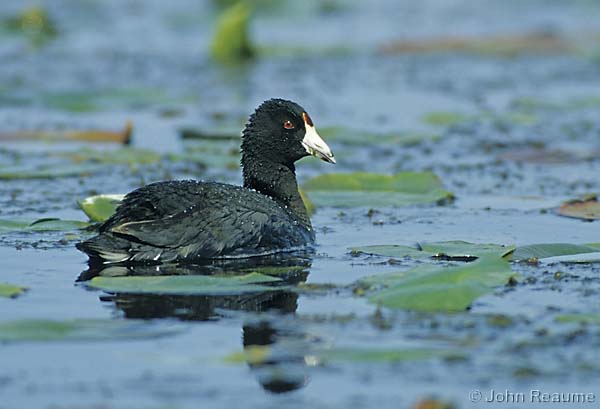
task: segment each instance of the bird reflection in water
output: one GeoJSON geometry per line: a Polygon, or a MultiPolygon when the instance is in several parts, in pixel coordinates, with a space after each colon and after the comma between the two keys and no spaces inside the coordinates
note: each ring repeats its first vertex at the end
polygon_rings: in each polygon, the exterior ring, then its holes
{"type": "MultiPolygon", "coordinates": [[[[175,318],[186,321],[212,321],[221,319],[230,311],[242,311],[254,313],[272,312],[277,314],[268,314],[269,318],[263,318],[258,315],[251,319],[247,319],[243,326],[243,345],[245,350],[282,344],[295,345],[294,349],[281,353],[257,362],[248,362],[249,367],[265,390],[275,393],[289,392],[303,387],[308,381],[307,371],[301,346],[305,336],[297,326],[290,328],[286,325],[278,325],[273,317],[296,313],[298,293],[287,289],[273,291],[225,295],[181,295],[116,293],[100,295],[100,301],[113,303],[127,318],[136,319],[175,318]]],[[[83,282],[99,276],[209,275],[256,271],[261,272],[276,268],[278,277],[283,279],[286,287],[306,281],[312,262],[311,253],[294,253],[261,258],[238,260],[216,261],[202,265],[178,265],[174,264],[152,265],[105,265],[92,263],[87,270],[81,273],[77,281],[83,282]]]]}

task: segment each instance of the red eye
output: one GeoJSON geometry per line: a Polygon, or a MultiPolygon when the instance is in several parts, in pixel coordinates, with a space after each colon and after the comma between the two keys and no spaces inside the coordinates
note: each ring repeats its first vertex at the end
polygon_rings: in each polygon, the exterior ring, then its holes
{"type": "Polygon", "coordinates": [[[283,127],[286,129],[291,130],[289,129],[294,129],[294,126],[292,122],[288,120],[284,122],[283,127]]]}

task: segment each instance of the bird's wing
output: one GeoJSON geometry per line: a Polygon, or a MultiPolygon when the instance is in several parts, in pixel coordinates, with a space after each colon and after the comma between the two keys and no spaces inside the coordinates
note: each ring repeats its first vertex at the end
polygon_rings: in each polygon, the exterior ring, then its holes
{"type": "Polygon", "coordinates": [[[112,220],[103,226],[103,230],[143,244],[170,249],[176,249],[183,256],[191,255],[202,257],[210,257],[238,249],[252,250],[264,246],[265,238],[269,245],[277,245],[277,237],[285,237],[285,226],[290,225],[289,216],[270,199],[253,192],[243,191],[237,187],[225,185],[208,184],[204,186],[181,186],[175,189],[165,186],[136,191],[129,195],[112,220]],[[171,195],[165,198],[164,194],[171,195]]]}

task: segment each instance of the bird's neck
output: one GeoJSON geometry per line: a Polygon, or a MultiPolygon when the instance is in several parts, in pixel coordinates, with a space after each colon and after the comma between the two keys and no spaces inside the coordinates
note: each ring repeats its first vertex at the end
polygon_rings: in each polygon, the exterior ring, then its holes
{"type": "Polygon", "coordinates": [[[244,187],[255,190],[272,198],[285,209],[289,212],[305,227],[309,230],[313,229],[306,208],[298,190],[295,172],[295,168],[293,164],[285,165],[267,161],[248,160],[248,157],[243,157],[242,162],[244,182],[244,187]]]}

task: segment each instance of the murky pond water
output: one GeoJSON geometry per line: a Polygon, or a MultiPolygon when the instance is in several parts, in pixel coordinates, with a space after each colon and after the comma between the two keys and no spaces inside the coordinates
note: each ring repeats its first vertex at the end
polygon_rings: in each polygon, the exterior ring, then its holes
{"type": "MultiPolygon", "coordinates": [[[[38,49],[21,36],[6,33],[0,42],[0,172],[41,170],[54,179],[0,177],[0,219],[86,219],[75,201],[100,193],[123,193],[151,181],[185,177],[240,183],[237,141],[182,140],[178,133],[182,127],[236,133],[257,104],[271,97],[291,98],[305,106],[337,155],[336,168],[309,158],[297,166],[300,184],[321,173],[363,171],[389,174],[406,170],[435,172],[457,199],[447,204],[395,207],[319,208],[312,218],[318,236],[315,251],[277,261],[291,269],[281,290],[235,295],[199,295],[111,294],[89,288],[77,278],[87,269],[86,258],[73,245],[90,231],[0,232],[1,281],[30,288],[17,299],[0,298],[0,323],[28,319],[76,322],[85,327],[71,339],[0,343],[0,407],[102,408],[281,407],[408,407],[430,396],[464,407],[490,406],[469,400],[471,390],[528,392],[590,392],[600,399],[600,326],[557,321],[558,315],[599,315],[600,264],[511,264],[518,281],[478,298],[468,311],[457,313],[423,313],[379,308],[356,294],[355,282],[369,275],[411,269],[422,261],[351,253],[348,248],[376,244],[410,245],[451,240],[523,246],[535,243],[600,243],[600,224],[557,216],[553,210],[563,201],[600,190],[600,67],[598,63],[600,3],[589,0],[566,2],[526,1],[322,2],[258,6],[251,31],[264,56],[242,66],[224,67],[211,63],[207,50],[219,6],[207,1],[85,1],[41,1],[58,28],[58,36],[38,49]],[[127,120],[134,121],[133,147],[151,152],[119,154],[120,147],[104,144],[4,140],[10,132],[40,130],[122,129],[127,120]],[[549,33],[578,46],[538,50],[522,46],[522,37],[533,32],[549,33]],[[517,52],[500,52],[489,43],[463,44],[481,38],[503,38],[517,52]],[[459,47],[438,40],[445,37],[459,38],[459,47]],[[400,39],[413,42],[394,49],[391,45],[400,39]],[[83,173],[72,166],[92,166],[83,173]]],[[[0,4],[0,17],[18,14],[25,6],[16,0],[0,4]]],[[[177,274],[206,274],[205,267],[178,268],[177,274]]],[[[219,273],[233,273],[249,266],[215,266],[219,273]]],[[[133,269],[109,274],[160,274],[156,271],[133,269]]]]}

